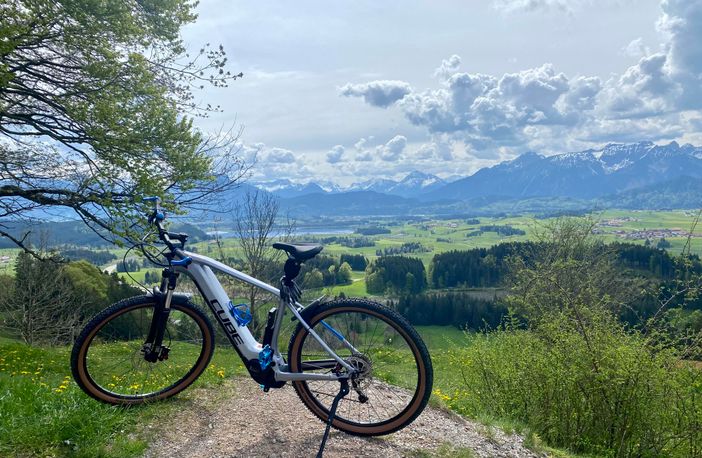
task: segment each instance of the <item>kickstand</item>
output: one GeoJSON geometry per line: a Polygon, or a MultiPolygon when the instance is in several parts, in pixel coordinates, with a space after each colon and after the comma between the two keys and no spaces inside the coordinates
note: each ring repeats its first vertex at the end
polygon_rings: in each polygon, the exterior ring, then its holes
{"type": "Polygon", "coordinates": [[[327,439],[329,435],[331,426],[334,419],[338,404],[342,398],[346,396],[349,392],[349,386],[348,379],[340,379],[340,388],[339,392],[335,397],[332,404],[327,421],[326,427],[320,446],[317,456],[317,458],[322,458],[327,439]]]}

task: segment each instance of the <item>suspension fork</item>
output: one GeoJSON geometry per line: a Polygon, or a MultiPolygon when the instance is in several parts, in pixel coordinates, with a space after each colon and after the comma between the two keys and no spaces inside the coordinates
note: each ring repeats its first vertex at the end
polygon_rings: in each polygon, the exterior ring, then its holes
{"type": "Polygon", "coordinates": [[[142,352],[146,361],[152,362],[167,359],[169,349],[163,346],[163,339],[171,308],[172,297],[174,292],[179,274],[171,268],[165,268],[162,272],[162,279],[159,291],[155,295],[157,299],[156,306],[150,326],[148,335],[143,347],[142,352]]]}

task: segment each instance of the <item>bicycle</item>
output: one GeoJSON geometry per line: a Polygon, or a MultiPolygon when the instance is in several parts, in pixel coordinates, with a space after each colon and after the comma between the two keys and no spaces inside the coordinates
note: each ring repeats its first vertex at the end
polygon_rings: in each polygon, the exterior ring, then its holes
{"type": "MultiPolygon", "coordinates": [[[[157,198],[146,198],[154,205],[147,221],[158,230],[158,237],[165,246],[161,285],[148,294],[129,298],[112,305],[93,317],[81,332],[73,347],[71,362],[73,376],[80,388],[93,398],[111,404],[132,405],[169,398],[184,390],[200,376],[209,364],[215,345],[213,325],[202,309],[185,294],[175,292],[179,275],[184,274],[190,277],[252,377],[266,392],[291,382],[302,403],[327,425],[320,450],[320,456],[331,426],[352,435],[377,436],[392,433],[410,424],[424,409],[431,393],[433,378],[432,363],[422,338],[401,315],[386,306],[364,299],[337,299],[325,302],[323,297],[303,307],[299,302],[302,292],[295,281],[303,264],[322,251],[322,246],[275,243],[272,247],[287,252],[283,275],[277,288],[208,257],[184,250],[188,234],[168,232],[164,227],[165,216],[157,198]],[[278,296],[278,306],[269,311],[261,344],[257,342],[248,327],[252,315],[245,307],[233,305],[215,274],[215,270],[278,296]],[[286,311],[290,311],[297,324],[290,337],[286,359],[281,352],[278,338],[286,311]]],[[[154,260],[142,243],[140,247],[150,260],[154,260]]]]}

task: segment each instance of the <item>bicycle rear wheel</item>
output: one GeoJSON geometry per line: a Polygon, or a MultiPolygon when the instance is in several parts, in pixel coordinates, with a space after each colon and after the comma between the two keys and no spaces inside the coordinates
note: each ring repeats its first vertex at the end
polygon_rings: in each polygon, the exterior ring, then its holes
{"type": "MultiPolygon", "coordinates": [[[[410,424],[424,409],[431,393],[433,378],[431,359],[421,338],[406,320],[395,311],[373,301],[354,299],[345,299],[331,302],[304,312],[303,317],[313,330],[344,360],[358,369],[360,376],[350,382],[350,393],[340,401],[332,426],[351,434],[363,436],[374,436],[392,433],[410,424]],[[354,347],[355,351],[343,345],[337,334],[343,335],[354,347]]],[[[344,369],[332,359],[302,325],[298,325],[290,340],[288,359],[291,372],[320,373],[341,373],[344,369]]],[[[327,420],[332,402],[339,390],[339,381],[302,381],[293,383],[296,392],[308,409],[323,421],[327,420]]]]}
{"type": "Polygon", "coordinates": [[[73,347],[71,362],[73,376],[80,387],[90,396],[104,402],[114,404],[135,404],[168,398],[187,388],[206,368],[212,356],[214,345],[214,334],[211,323],[199,308],[183,298],[174,297],[165,330],[163,344],[167,349],[163,356],[152,363],[145,359],[145,346],[157,300],[151,296],[139,296],[116,303],[95,316],[84,329],[73,347]]]}

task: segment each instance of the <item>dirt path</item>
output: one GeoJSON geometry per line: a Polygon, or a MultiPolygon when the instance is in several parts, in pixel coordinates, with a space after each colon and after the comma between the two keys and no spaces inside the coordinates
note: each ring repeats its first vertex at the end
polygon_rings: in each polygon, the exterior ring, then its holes
{"type": "MultiPolygon", "coordinates": [[[[201,389],[190,393],[183,409],[156,428],[160,431],[145,457],[312,457],[316,454],[325,426],[303,406],[290,386],[264,393],[251,379],[234,379],[222,386],[217,399],[212,399],[213,391],[201,389]]],[[[378,438],[359,438],[333,430],[326,448],[325,457],[376,457],[432,456],[438,451],[444,456],[453,456],[463,452],[463,456],[492,457],[534,457],[538,455],[523,447],[523,438],[469,422],[453,414],[429,406],[413,424],[394,434],[378,438]]]]}

